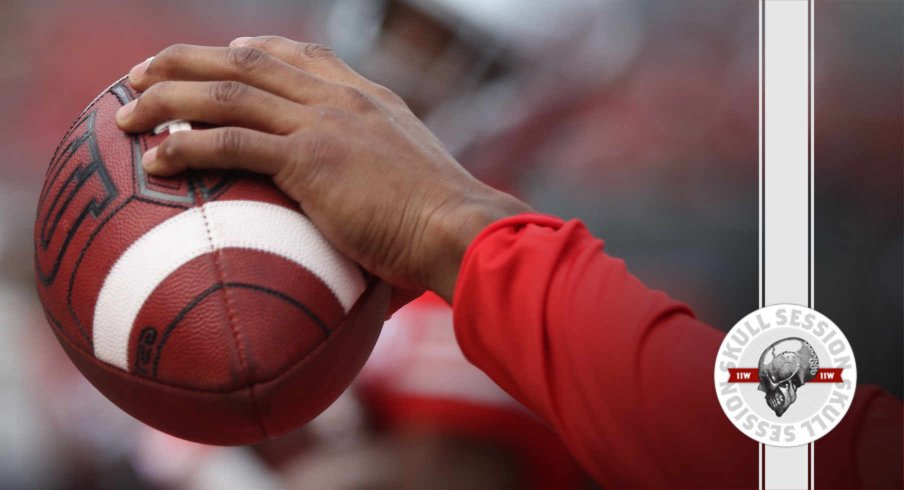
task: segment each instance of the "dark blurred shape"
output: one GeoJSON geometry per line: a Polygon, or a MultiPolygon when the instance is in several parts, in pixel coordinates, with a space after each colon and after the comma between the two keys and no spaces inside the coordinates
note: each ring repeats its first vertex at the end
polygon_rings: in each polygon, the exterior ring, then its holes
{"type": "Polygon", "coordinates": [[[857,354],[858,368],[862,382],[879,384],[898,396],[902,397],[902,366],[904,275],[902,240],[904,229],[904,25],[904,2],[828,2],[817,4],[815,39],[815,219],[815,306],[843,328],[857,354]]]}
{"type": "Polygon", "coordinates": [[[904,419],[901,414],[902,378],[904,371],[904,230],[904,46],[904,2],[846,2],[815,2],[814,60],[815,80],[815,187],[815,223],[814,306],[842,327],[856,354],[859,385],[874,384],[895,395],[898,399],[858,390],[858,396],[872,396],[863,427],[854,425],[850,414],[825,438],[816,442],[816,484],[822,488],[883,488],[904,474],[904,419]],[[846,432],[858,433],[861,444],[853,450],[863,469],[856,474],[832,462],[835,455],[819,449],[829,447],[846,432]]]}
{"type": "Polygon", "coordinates": [[[588,87],[618,76],[634,57],[644,34],[637,5],[631,2],[586,0],[572,0],[557,2],[509,0],[478,1],[470,0],[379,0],[368,2],[340,0],[330,4],[325,34],[328,41],[349,64],[365,76],[386,85],[403,97],[454,154],[459,154],[477,142],[517,121],[529,112],[538,99],[568,101],[579,95],[588,87]]]}

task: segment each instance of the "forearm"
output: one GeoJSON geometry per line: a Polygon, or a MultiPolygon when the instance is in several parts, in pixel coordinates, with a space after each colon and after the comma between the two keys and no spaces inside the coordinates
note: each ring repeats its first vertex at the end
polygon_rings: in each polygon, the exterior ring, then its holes
{"type": "MultiPolygon", "coordinates": [[[[581,224],[538,215],[523,215],[493,223],[478,235],[465,254],[457,282],[454,307],[457,338],[466,357],[513,396],[550,423],[585,469],[605,487],[752,488],[757,484],[757,444],[736,430],[720,408],[712,386],[713,363],[724,334],[696,320],[688,307],[646,287],[626,270],[624,263],[602,253],[603,243],[591,236],[581,224]]],[[[887,470],[896,468],[902,454],[901,401],[874,386],[859,387],[848,414],[834,431],[816,443],[822,464],[816,466],[819,485],[835,488],[879,487],[900,488],[901,474],[887,470]]]]}
{"type": "Polygon", "coordinates": [[[465,254],[455,293],[456,332],[464,354],[516,398],[552,424],[574,454],[601,484],[609,486],[662,486],[711,484],[720,487],[756,485],[756,444],[736,431],[721,411],[712,392],[712,363],[723,334],[695,320],[687,307],[647,288],[627,271],[623,262],[604,255],[601,241],[592,238],[579,222],[563,223],[556,218],[534,215],[517,217],[495,223],[481,233],[465,254]],[[714,461],[720,461],[719,481],[712,480],[714,461]]]}

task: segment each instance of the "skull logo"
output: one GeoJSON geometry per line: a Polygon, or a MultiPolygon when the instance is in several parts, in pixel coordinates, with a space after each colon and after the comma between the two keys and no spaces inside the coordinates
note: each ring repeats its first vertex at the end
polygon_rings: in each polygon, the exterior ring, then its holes
{"type": "Polygon", "coordinates": [[[760,382],[758,389],[766,393],[766,402],[779,418],[796,401],[798,389],[815,376],[819,368],[819,360],[813,347],[803,339],[793,337],[780,340],[768,346],[759,358],[759,376],[760,382]]]}

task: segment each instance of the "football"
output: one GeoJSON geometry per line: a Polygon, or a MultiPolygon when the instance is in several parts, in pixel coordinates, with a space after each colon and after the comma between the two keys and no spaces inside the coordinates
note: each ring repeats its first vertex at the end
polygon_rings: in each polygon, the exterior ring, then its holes
{"type": "Polygon", "coordinates": [[[146,175],[139,161],[144,151],[160,143],[168,133],[132,135],[121,132],[114,123],[116,110],[139,95],[122,78],[100,94],[73,123],[52,157],[40,197],[34,230],[35,272],[39,296],[52,331],[76,366],[106,397],[138,420],[177,437],[210,444],[246,444],[281,435],[306,423],[330,405],[351,382],[369,355],[380,332],[389,297],[389,288],[333,249],[300,210],[268,177],[225,171],[191,172],[167,179],[146,175]]]}

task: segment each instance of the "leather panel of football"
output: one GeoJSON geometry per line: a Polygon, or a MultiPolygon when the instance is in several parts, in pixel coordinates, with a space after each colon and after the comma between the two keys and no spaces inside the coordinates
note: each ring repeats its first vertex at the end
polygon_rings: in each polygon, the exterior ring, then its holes
{"type": "Polygon", "coordinates": [[[192,260],[165,279],[148,299],[140,311],[132,328],[129,343],[129,369],[137,375],[154,379],[172,386],[208,391],[230,391],[246,386],[242,364],[233,343],[228,314],[224,306],[225,300],[222,289],[215,289],[218,283],[213,254],[207,254],[192,260]]]}
{"type": "Polygon", "coordinates": [[[224,291],[227,306],[231,311],[244,356],[248,379],[255,383],[272,379],[309,354],[328,338],[341,323],[346,315],[338,301],[324,283],[308,270],[284,258],[263,252],[240,249],[226,249],[219,252],[218,259],[224,280],[229,286],[224,291]]]}
{"type": "Polygon", "coordinates": [[[385,283],[374,281],[362,295],[343,322],[333,333],[328,341],[323,343],[302,361],[277,378],[254,386],[254,392],[258,411],[268,437],[276,437],[305,424],[323,411],[345,390],[360,371],[372,351],[381,330],[391,291],[391,287],[385,283]]]}

